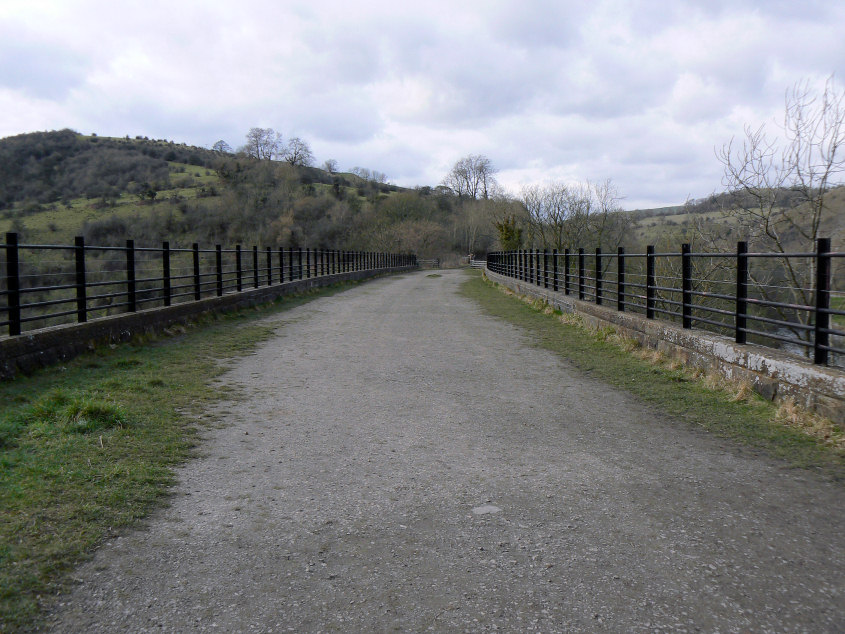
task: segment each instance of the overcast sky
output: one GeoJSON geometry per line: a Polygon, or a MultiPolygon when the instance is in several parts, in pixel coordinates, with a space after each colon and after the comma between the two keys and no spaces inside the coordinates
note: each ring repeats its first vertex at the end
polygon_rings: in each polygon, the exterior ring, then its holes
{"type": "Polygon", "coordinates": [[[220,138],[238,148],[250,126],[272,127],[287,137],[298,136],[310,143],[318,163],[333,157],[342,169],[361,166],[387,173],[391,182],[405,186],[438,184],[454,162],[466,154],[485,154],[498,169],[500,182],[515,194],[524,184],[554,180],[614,179],[629,208],[677,204],[721,190],[721,168],[713,152],[747,124],[774,123],[782,114],[785,89],[802,79],[820,83],[831,74],[845,80],[845,1],[658,1],[383,1],[142,0],[0,0],[0,137],[34,131],[66,128],[107,136],[142,135],[209,147],[220,138]]]}

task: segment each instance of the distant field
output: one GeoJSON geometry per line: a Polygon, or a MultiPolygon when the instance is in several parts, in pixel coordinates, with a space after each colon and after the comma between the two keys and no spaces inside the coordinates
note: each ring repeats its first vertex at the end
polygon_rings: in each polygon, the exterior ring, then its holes
{"type": "MultiPolygon", "coordinates": [[[[692,236],[691,232],[698,226],[707,229],[723,230],[738,225],[735,218],[721,211],[697,212],[691,213],[680,208],[679,212],[667,214],[656,213],[634,221],[630,234],[630,243],[638,245],[659,244],[669,241],[681,243],[685,241],[684,236],[692,236]]],[[[819,236],[831,238],[834,250],[845,250],[845,187],[840,187],[829,192],[826,201],[827,212],[824,216],[819,236]]],[[[664,210],[653,210],[657,212],[664,210]]]]}
{"type": "Polygon", "coordinates": [[[635,221],[630,234],[634,243],[645,245],[658,243],[673,236],[680,236],[685,232],[694,229],[697,224],[721,223],[726,222],[730,223],[734,221],[725,218],[723,212],[715,211],[702,213],[680,213],[648,217],[635,221]]]}

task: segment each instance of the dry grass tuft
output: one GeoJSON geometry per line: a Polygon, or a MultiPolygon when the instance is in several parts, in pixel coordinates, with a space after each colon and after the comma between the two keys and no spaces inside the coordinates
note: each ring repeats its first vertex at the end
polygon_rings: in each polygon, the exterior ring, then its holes
{"type": "Polygon", "coordinates": [[[782,401],[776,412],[776,420],[781,423],[798,429],[841,451],[845,451],[845,433],[829,419],[809,411],[795,403],[793,399],[787,398],[782,401]]]}
{"type": "Polygon", "coordinates": [[[712,371],[708,371],[705,375],[702,380],[703,385],[708,389],[714,391],[723,391],[725,379],[722,375],[712,371]]]}
{"type": "Polygon", "coordinates": [[[735,381],[733,387],[733,396],[731,400],[735,402],[743,402],[753,398],[755,394],[751,383],[746,380],[735,381]]]}
{"type": "Polygon", "coordinates": [[[640,348],[641,345],[639,341],[633,338],[621,334],[615,331],[607,340],[617,345],[621,349],[626,352],[632,352],[640,348]]]}
{"type": "MultiPolygon", "coordinates": [[[[597,341],[609,342],[638,358],[666,370],[683,373],[688,379],[698,381],[707,389],[727,395],[730,400],[736,402],[751,402],[760,398],[754,391],[751,382],[741,379],[730,379],[712,370],[706,371],[700,368],[686,366],[680,359],[667,357],[659,351],[642,346],[638,340],[620,334],[612,327],[595,327],[588,325],[580,314],[563,312],[556,317],[562,323],[589,331],[597,341]]],[[[798,406],[791,400],[785,400],[778,408],[774,418],[775,421],[805,433],[840,451],[845,451],[845,432],[836,425],[831,420],[798,406]]],[[[498,289],[506,295],[518,299],[546,315],[554,315],[555,309],[544,300],[516,293],[504,285],[497,285],[498,289]]]]}

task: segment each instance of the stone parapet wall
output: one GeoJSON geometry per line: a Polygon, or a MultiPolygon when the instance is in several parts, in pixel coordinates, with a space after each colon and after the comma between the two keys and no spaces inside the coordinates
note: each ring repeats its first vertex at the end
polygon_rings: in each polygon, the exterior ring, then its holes
{"type": "Polygon", "coordinates": [[[773,349],[751,344],[737,344],[732,339],[703,331],[686,329],[663,321],[646,319],[644,315],[618,311],[574,298],[568,295],[488,271],[484,272],[488,278],[521,294],[544,300],[557,309],[578,314],[590,325],[598,328],[611,326],[623,335],[639,341],[643,346],[657,350],[690,366],[718,373],[727,378],[748,381],[756,392],[773,401],[791,398],[799,405],[819,413],[838,423],[845,423],[845,372],[839,369],[816,365],[797,357],[773,349]]]}
{"type": "Polygon", "coordinates": [[[131,313],[124,313],[75,324],[67,324],[26,332],[18,336],[0,338],[0,379],[9,379],[20,373],[28,373],[37,369],[65,361],[102,345],[127,341],[138,335],[159,333],[175,325],[188,323],[204,314],[238,309],[270,302],[279,297],[341,282],[363,280],[387,274],[416,270],[415,265],[392,268],[341,273],[276,284],[224,295],[131,313]]]}

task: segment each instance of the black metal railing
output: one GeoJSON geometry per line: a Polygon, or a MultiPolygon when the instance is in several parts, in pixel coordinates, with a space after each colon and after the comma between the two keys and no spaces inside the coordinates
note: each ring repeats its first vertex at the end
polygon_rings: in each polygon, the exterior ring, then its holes
{"type": "Polygon", "coordinates": [[[244,247],[240,245],[225,250],[220,244],[212,248],[202,248],[196,243],[189,248],[174,248],[166,241],[159,247],[139,247],[130,239],[121,247],[87,245],[82,237],[77,237],[73,245],[48,245],[20,244],[16,233],[7,233],[5,243],[0,245],[5,257],[0,258],[0,329],[13,337],[30,329],[72,322],[79,322],[121,312],[133,312],[155,306],[164,306],[309,278],[365,270],[377,270],[416,265],[415,255],[301,248],[244,247]]]}
{"type": "Polygon", "coordinates": [[[614,253],[603,253],[601,249],[588,252],[583,248],[559,250],[523,250],[488,254],[487,267],[490,271],[600,305],[615,301],[616,310],[642,312],[649,319],[659,318],[679,322],[683,328],[699,327],[733,337],[737,343],[756,343],[803,354],[817,364],[842,365],[845,355],[845,252],[831,252],[830,239],[819,239],[814,252],[790,253],[749,252],[745,242],[739,242],[735,253],[693,253],[688,244],[682,245],[680,252],[657,252],[649,245],[644,253],[627,253],[622,246],[614,253]]]}

